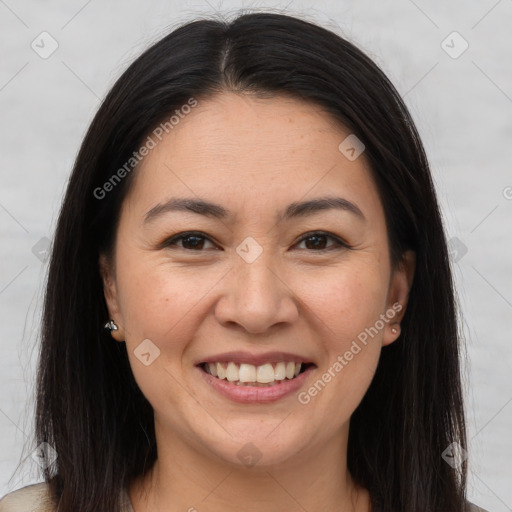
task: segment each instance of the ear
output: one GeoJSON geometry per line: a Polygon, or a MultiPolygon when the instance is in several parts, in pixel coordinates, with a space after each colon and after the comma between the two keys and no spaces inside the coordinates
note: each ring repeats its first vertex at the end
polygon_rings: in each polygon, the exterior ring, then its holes
{"type": "Polygon", "coordinates": [[[409,292],[413,282],[416,264],[416,255],[414,251],[408,249],[404,254],[401,260],[392,271],[388,293],[386,316],[389,320],[386,325],[383,337],[382,345],[385,346],[390,344],[396,340],[400,335],[400,325],[406,310],[408,300],[409,292]]]}
{"type": "Polygon", "coordinates": [[[118,327],[117,331],[111,331],[111,336],[118,341],[124,341],[125,337],[124,336],[123,321],[119,306],[117,289],[115,277],[111,262],[108,259],[106,255],[102,253],[99,258],[99,269],[103,284],[104,295],[109,315],[109,318],[104,321],[113,320],[118,327]]]}

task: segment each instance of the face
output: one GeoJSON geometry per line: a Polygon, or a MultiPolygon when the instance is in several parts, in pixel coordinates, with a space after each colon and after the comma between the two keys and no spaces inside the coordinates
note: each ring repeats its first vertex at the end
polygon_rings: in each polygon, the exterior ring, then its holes
{"type": "Polygon", "coordinates": [[[99,258],[110,316],[120,328],[112,334],[119,341],[125,341],[135,380],[154,409],[157,438],[187,446],[215,460],[241,465],[245,455],[261,457],[259,464],[277,464],[293,460],[347,435],[349,419],[372,381],[383,345],[396,340],[412,277],[412,255],[407,254],[403,266],[391,268],[384,211],[364,153],[354,160],[337,147],[351,133],[315,106],[288,98],[263,99],[226,93],[201,102],[164,136],[142,161],[122,207],[113,262],[99,258]],[[280,378],[298,362],[303,362],[299,376],[275,384],[237,385],[236,380],[262,381],[280,378]],[[201,363],[218,361],[228,373],[228,380],[219,380],[218,365],[213,364],[212,376],[201,363]],[[217,205],[211,208],[190,205],[199,200],[217,205]],[[189,208],[178,208],[180,199],[189,199],[189,208]],[[303,203],[327,198],[331,200],[302,207],[303,203]]]}

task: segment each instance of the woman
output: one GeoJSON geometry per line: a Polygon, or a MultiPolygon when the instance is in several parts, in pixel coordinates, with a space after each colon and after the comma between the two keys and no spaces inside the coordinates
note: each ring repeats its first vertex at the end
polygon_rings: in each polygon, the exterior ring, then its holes
{"type": "Polygon", "coordinates": [[[0,502],[0,512],[22,510],[167,512],[178,510],[340,510],[348,512],[426,512],[482,510],[466,502],[466,442],[455,303],[445,237],[427,160],[413,122],[399,95],[376,64],[343,38],[308,22],[278,14],[248,14],[226,23],[204,19],[181,26],[149,49],[128,68],[108,94],[85,137],[70,180],[55,235],[45,302],[36,417],[37,444],[43,446],[44,482],[15,491],[0,502]]]}

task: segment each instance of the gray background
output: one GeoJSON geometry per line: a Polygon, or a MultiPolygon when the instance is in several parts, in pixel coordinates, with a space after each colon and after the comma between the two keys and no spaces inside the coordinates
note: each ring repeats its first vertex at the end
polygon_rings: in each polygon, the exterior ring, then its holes
{"type": "Polygon", "coordinates": [[[171,28],[198,15],[232,12],[241,8],[253,10],[277,9],[307,17],[353,40],[383,68],[403,96],[415,120],[427,150],[454,251],[453,260],[467,346],[465,390],[470,444],[470,472],[468,493],[471,500],[492,512],[512,510],[511,464],[512,444],[512,354],[510,333],[512,329],[512,243],[510,218],[512,207],[512,143],[512,0],[458,1],[325,1],[312,4],[300,2],[177,2],[158,0],[145,2],[99,1],[30,1],[0,0],[0,106],[1,110],[0,267],[0,494],[40,480],[36,463],[31,459],[34,379],[41,300],[46,268],[44,260],[45,238],[51,239],[69,172],[86,129],[106,92],[132,59],[171,28]],[[58,42],[58,49],[45,60],[31,48],[32,40],[40,52],[49,50],[51,41],[42,32],[46,31],[58,42]]]}

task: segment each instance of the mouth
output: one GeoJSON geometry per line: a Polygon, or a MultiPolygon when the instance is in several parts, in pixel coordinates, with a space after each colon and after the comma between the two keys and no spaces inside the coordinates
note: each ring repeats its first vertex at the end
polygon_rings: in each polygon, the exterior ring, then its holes
{"type": "Polygon", "coordinates": [[[288,381],[293,381],[309,370],[317,366],[313,363],[307,362],[285,361],[268,362],[260,365],[256,365],[245,363],[238,363],[234,361],[215,361],[213,362],[204,362],[197,365],[203,372],[220,381],[227,381],[233,385],[245,387],[253,387],[257,388],[279,386],[285,385],[288,381]]]}

